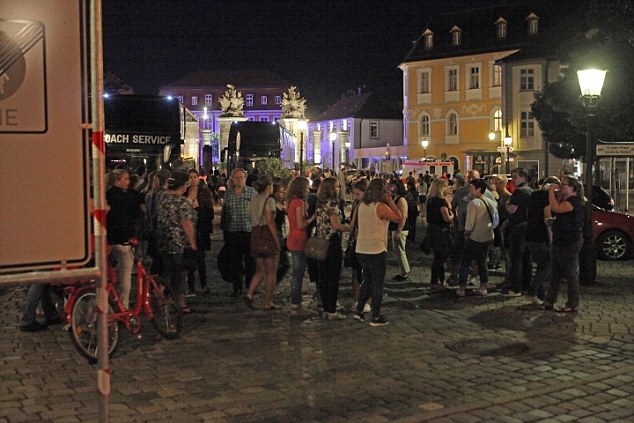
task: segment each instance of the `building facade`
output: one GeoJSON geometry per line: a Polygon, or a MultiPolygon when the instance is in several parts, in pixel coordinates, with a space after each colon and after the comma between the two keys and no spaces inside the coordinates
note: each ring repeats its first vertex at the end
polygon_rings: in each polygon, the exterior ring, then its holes
{"type": "Polygon", "coordinates": [[[407,151],[403,143],[403,123],[402,112],[397,108],[387,103],[374,93],[360,93],[341,99],[308,124],[309,149],[307,160],[326,168],[341,169],[342,165],[353,164],[358,168],[369,168],[378,171],[392,172],[400,167],[400,160],[407,156],[407,151]]]}
{"type": "Polygon", "coordinates": [[[427,158],[451,160],[461,172],[476,169],[485,174],[508,173],[507,168],[524,166],[540,177],[559,167],[562,161],[549,155],[537,123],[533,118],[531,107],[535,92],[541,90],[544,84],[560,77],[562,66],[554,57],[557,47],[566,34],[575,29],[573,12],[547,2],[533,1],[528,3],[491,7],[439,15],[432,18],[400,66],[403,74],[405,144],[411,158],[423,157],[422,141],[427,141],[427,158]]]}
{"type": "Polygon", "coordinates": [[[223,146],[219,141],[221,127],[230,126],[231,121],[223,123],[227,118],[221,117],[222,111],[219,101],[225,94],[229,84],[241,93],[243,101],[242,115],[239,120],[262,122],[277,122],[280,118],[282,113],[281,106],[284,92],[291,86],[289,82],[267,71],[256,70],[252,71],[199,71],[186,76],[181,79],[160,87],[159,95],[175,97],[197,117],[199,122],[199,135],[205,146],[211,146],[211,158],[212,164],[219,163],[223,146]]]}

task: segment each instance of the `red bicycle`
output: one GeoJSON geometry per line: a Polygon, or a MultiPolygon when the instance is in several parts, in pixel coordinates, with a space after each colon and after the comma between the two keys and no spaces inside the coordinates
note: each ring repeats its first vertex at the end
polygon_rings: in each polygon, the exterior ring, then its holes
{"type": "MultiPolygon", "coordinates": [[[[107,289],[109,306],[108,313],[108,328],[109,356],[117,349],[119,342],[119,326],[123,325],[129,331],[134,334],[139,334],[141,330],[141,312],[152,322],[156,330],[166,339],[174,339],[179,336],[182,326],[182,318],[181,311],[170,289],[157,281],[156,275],[148,275],[136,250],[140,241],[134,237],[128,242],[132,247],[137,276],[137,298],[135,306],[130,309],[124,307],[115,289],[116,277],[113,267],[109,264],[107,289]]],[[[96,289],[94,285],[69,288],[69,298],[65,308],[66,316],[69,326],[69,332],[73,343],[80,353],[90,360],[96,360],[98,355],[97,316],[96,289]]]]}

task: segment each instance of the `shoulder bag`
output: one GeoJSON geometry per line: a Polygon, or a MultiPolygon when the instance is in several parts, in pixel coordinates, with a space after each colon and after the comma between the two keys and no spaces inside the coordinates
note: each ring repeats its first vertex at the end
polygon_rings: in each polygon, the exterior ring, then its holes
{"type": "MultiPolygon", "coordinates": [[[[263,256],[268,256],[275,255],[279,253],[278,245],[271,232],[267,224],[263,225],[258,225],[252,228],[250,238],[250,249],[252,255],[263,256]]],[[[268,197],[264,203],[261,216],[263,216],[265,211],[266,203],[268,201],[268,197]]]]}

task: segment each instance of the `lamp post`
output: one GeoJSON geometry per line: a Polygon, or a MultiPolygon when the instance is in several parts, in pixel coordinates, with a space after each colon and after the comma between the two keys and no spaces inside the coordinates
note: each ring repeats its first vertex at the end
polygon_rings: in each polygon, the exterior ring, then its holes
{"type": "Polygon", "coordinates": [[[300,132],[300,147],[299,162],[300,174],[303,175],[304,155],[304,132],[307,128],[307,124],[306,120],[302,119],[301,118],[298,122],[298,126],[297,126],[300,132]]]}
{"type": "Polygon", "coordinates": [[[351,145],[350,141],[346,141],[344,145],[346,149],[346,161],[348,168],[350,167],[350,163],[349,152],[351,145]]]}
{"type": "Polygon", "coordinates": [[[421,144],[424,150],[424,154],[423,156],[426,161],[427,155],[427,148],[429,145],[429,140],[423,140],[422,139],[421,144]]]}
{"type": "Polygon", "coordinates": [[[512,137],[507,133],[504,139],[504,143],[506,148],[506,174],[510,174],[510,149],[512,142],[512,137]]]}
{"type": "Polygon", "coordinates": [[[589,70],[580,70],[577,72],[581,94],[580,98],[586,110],[586,140],[585,163],[584,179],[585,193],[587,200],[585,211],[585,217],[583,235],[583,245],[580,254],[580,271],[579,275],[581,284],[586,285],[590,285],[596,283],[596,277],[597,251],[596,247],[592,242],[593,231],[592,226],[593,219],[592,214],[593,192],[592,187],[593,183],[592,172],[594,147],[592,133],[592,121],[595,115],[592,111],[597,105],[600,99],[602,88],[606,73],[606,70],[587,69],[589,70]]]}
{"type": "Polygon", "coordinates": [[[337,136],[336,132],[335,131],[331,131],[329,135],[331,143],[332,143],[331,147],[332,147],[331,151],[332,157],[332,169],[334,172],[335,168],[335,143],[337,136]]]}

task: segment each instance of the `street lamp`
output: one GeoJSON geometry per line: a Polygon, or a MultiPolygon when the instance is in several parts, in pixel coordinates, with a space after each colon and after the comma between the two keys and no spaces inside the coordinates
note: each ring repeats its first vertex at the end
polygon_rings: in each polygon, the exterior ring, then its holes
{"type": "Polygon", "coordinates": [[[331,149],[332,157],[332,169],[334,173],[335,167],[335,143],[337,136],[336,132],[335,131],[331,131],[329,135],[331,143],[332,143],[332,151],[331,149]]]}
{"type": "Polygon", "coordinates": [[[512,144],[512,137],[507,133],[504,139],[504,143],[506,147],[506,174],[510,174],[510,148],[512,144]]]}
{"type": "Polygon", "coordinates": [[[427,151],[426,151],[429,145],[429,140],[423,140],[422,139],[421,144],[424,150],[424,154],[423,156],[426,160],[427,156],[427,151]]]}
{"type": "Polygon", "coordinates": [[[306,120],[302,119],[300,119],[297,126],[300,132],[300,151],[299,158],[300,174],[303,175],[303,170],[304,158],[303,160],[304,152],[304,132],[307,128],[307,124],[306,120]]]}
{"type": "Polygon", "coordinates": [[[388,161],[389,163],[389,172],[391,172],[392,171],[391,160],[390,143],[386,143],[385,159],[387,163],[388,161]]]}
{"type": "Polygon", "coordinates": [[[577,72],[581,94],[580,98],[586,110],[586,142],[584,182],[587,201],[585,209],[585,217],[583,239],[583,246],[580,255],[580,283],[584,285],[590,285],[596,283],[596,271],[597,251],[596,247],[592,242],[592,237],[593,233],[592,226],[593,183],[592,176],[593,154],[592,121],[595,115],[592,111],[597,105],[600,99],[602,88],[607,70],[586,69],[577,72]]]}
{"type": "Polygon", "coordinates": [[[491,142],[495,140],[496,135],[494,131],[492,130],[491,130],[488,135],[489,141],[491,142]]]}

